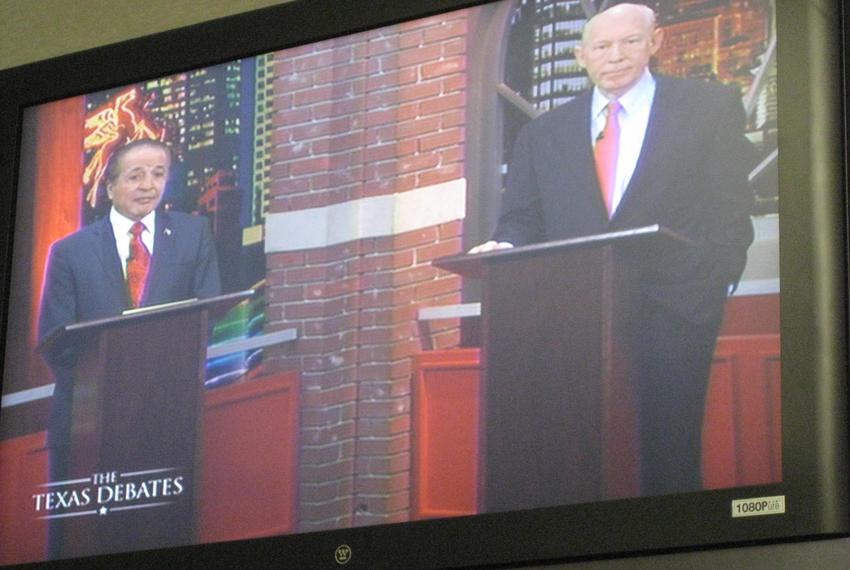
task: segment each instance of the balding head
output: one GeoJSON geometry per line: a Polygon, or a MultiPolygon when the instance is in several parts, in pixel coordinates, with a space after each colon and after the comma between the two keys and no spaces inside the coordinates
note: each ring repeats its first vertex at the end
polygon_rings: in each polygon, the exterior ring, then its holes
{"type": "Polygon", "coordinates": [[[657,28],[654,12],[646,6],[628,3],[617,5],[598,14],[589,20],[584,28],[582,42],[576,49],[576,56],[579,63],[587,72],[592,82],[609,97],[620,97],[636,84],[648,66],[650,60],[660,47],[662,36],[661,30],[657,28]]]}
{"type": "Polygon", "coordinates": [[[641,20],[648,31],[654,30],[656,25],[656,17],[654,11],[648,7],[644,5],[629,3],[620,3],[608,9],[598,13],[587,21],[583,30],[582,43],[587,43],[590,31],[599,22],[604,26],[606,21],[615,18],[629,17],[641,20]]]}

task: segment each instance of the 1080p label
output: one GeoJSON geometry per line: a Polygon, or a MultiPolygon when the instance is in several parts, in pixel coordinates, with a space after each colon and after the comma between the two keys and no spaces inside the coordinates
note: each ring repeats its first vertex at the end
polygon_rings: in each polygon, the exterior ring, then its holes
{"type": "Polygon", "coordinates": [[[731,505],[733,518],[741,517],[785,514],[785,496],[772,496],[766,497],[732,500],[731,505]]]}

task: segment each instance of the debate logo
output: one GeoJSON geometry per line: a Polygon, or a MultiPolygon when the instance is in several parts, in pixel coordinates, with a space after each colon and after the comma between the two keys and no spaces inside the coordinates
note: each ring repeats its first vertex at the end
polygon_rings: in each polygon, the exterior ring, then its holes
{"type": "Polygon", "coordinates": [[[186,482],[176,468],[162,468],[141,471],[123,472],[112,471],[96,473],[89,477],[46,483],[38,486],[39,491],[32,495],[34,509],[38,519],[50,519],[98,515],[105,516],[110,513],[137,509],[161,507],[175,503],[177,498],[186,490],[186,482]]]}

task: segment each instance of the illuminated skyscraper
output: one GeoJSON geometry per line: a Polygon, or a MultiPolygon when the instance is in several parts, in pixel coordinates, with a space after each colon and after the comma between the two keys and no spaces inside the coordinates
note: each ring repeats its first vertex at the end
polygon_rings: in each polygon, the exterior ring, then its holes
{"type": "Polygon", "coordinates": [[[582,29],[585,22],[585,14],[580,0],[539,0],[533,3],[536,23],[534,30],[533,74],[532,101],[538,109],[545,110],[559,106],[587,88],[588,82],[574,55],[575,48],[581,41],[582,29]]]}
{"type": "Polygon", "coordinates": [[[260,55],[256,59],[255,84],[255,109],[253,138],[254,142],[253,155],[253,177],[249,199],[246,209],[248,215],[243,232],[243,245],[259,244],[263,238],[263,226],[269,205],[270,171],[271,161],[270,152],[271,142],[270,138],[271,130],[273,89],[272,85],[274,77],[273,68],[273,53],[260,55]]]}
{"type": "Polygon", "coordinates": [[[186,148],[186,112],[187,90],[187,74],[183,73],[149,81],[144,83],[143,88],[148,97],[146,107],[150,113],[166,129],[166,137],[178,157],[182,158],[186,148]]]}
{"type": "Polygon", "coordinates": [[[767,46],[769,21],[766,7],[763,2],[743,0],[731,0],[724,2],[700,2],[680,0],[673,11],[659,13],[659,22],[665,31],[661,49],[656,57],[656,68],[659,72],[676,76],[717,79],[725,83],[737,83],[744,89],[749,88],[754,76],[754,71],[767,46]],[[690,11],[683,10],[682,4],[694,5],[690,11]]]}
{"type": "Polygon", "coordinates": [[[186,172],[186,184],[189,196],[197,199],[203,191],[208,177],[218,170],[232,170],[237,187],[244,190],[252,187],[251,174],[253,166],[252,138],[241,134],[253,132],[254,82],[254,60],[246,59],[188,72],[186,107],[186,143],[184,161],[186,172]],[[248,139],[248,146],[243,144],[242,138],[248,139]]]}

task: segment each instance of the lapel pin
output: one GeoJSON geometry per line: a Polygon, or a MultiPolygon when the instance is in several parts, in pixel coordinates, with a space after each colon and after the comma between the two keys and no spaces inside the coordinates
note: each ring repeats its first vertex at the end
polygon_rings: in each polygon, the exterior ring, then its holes
{"type": "Polygon", "coordinates": [[[164,233],[166,236],[170,236],[172,232],[170,228],[166,228],[164,229],[164,233]]]}

